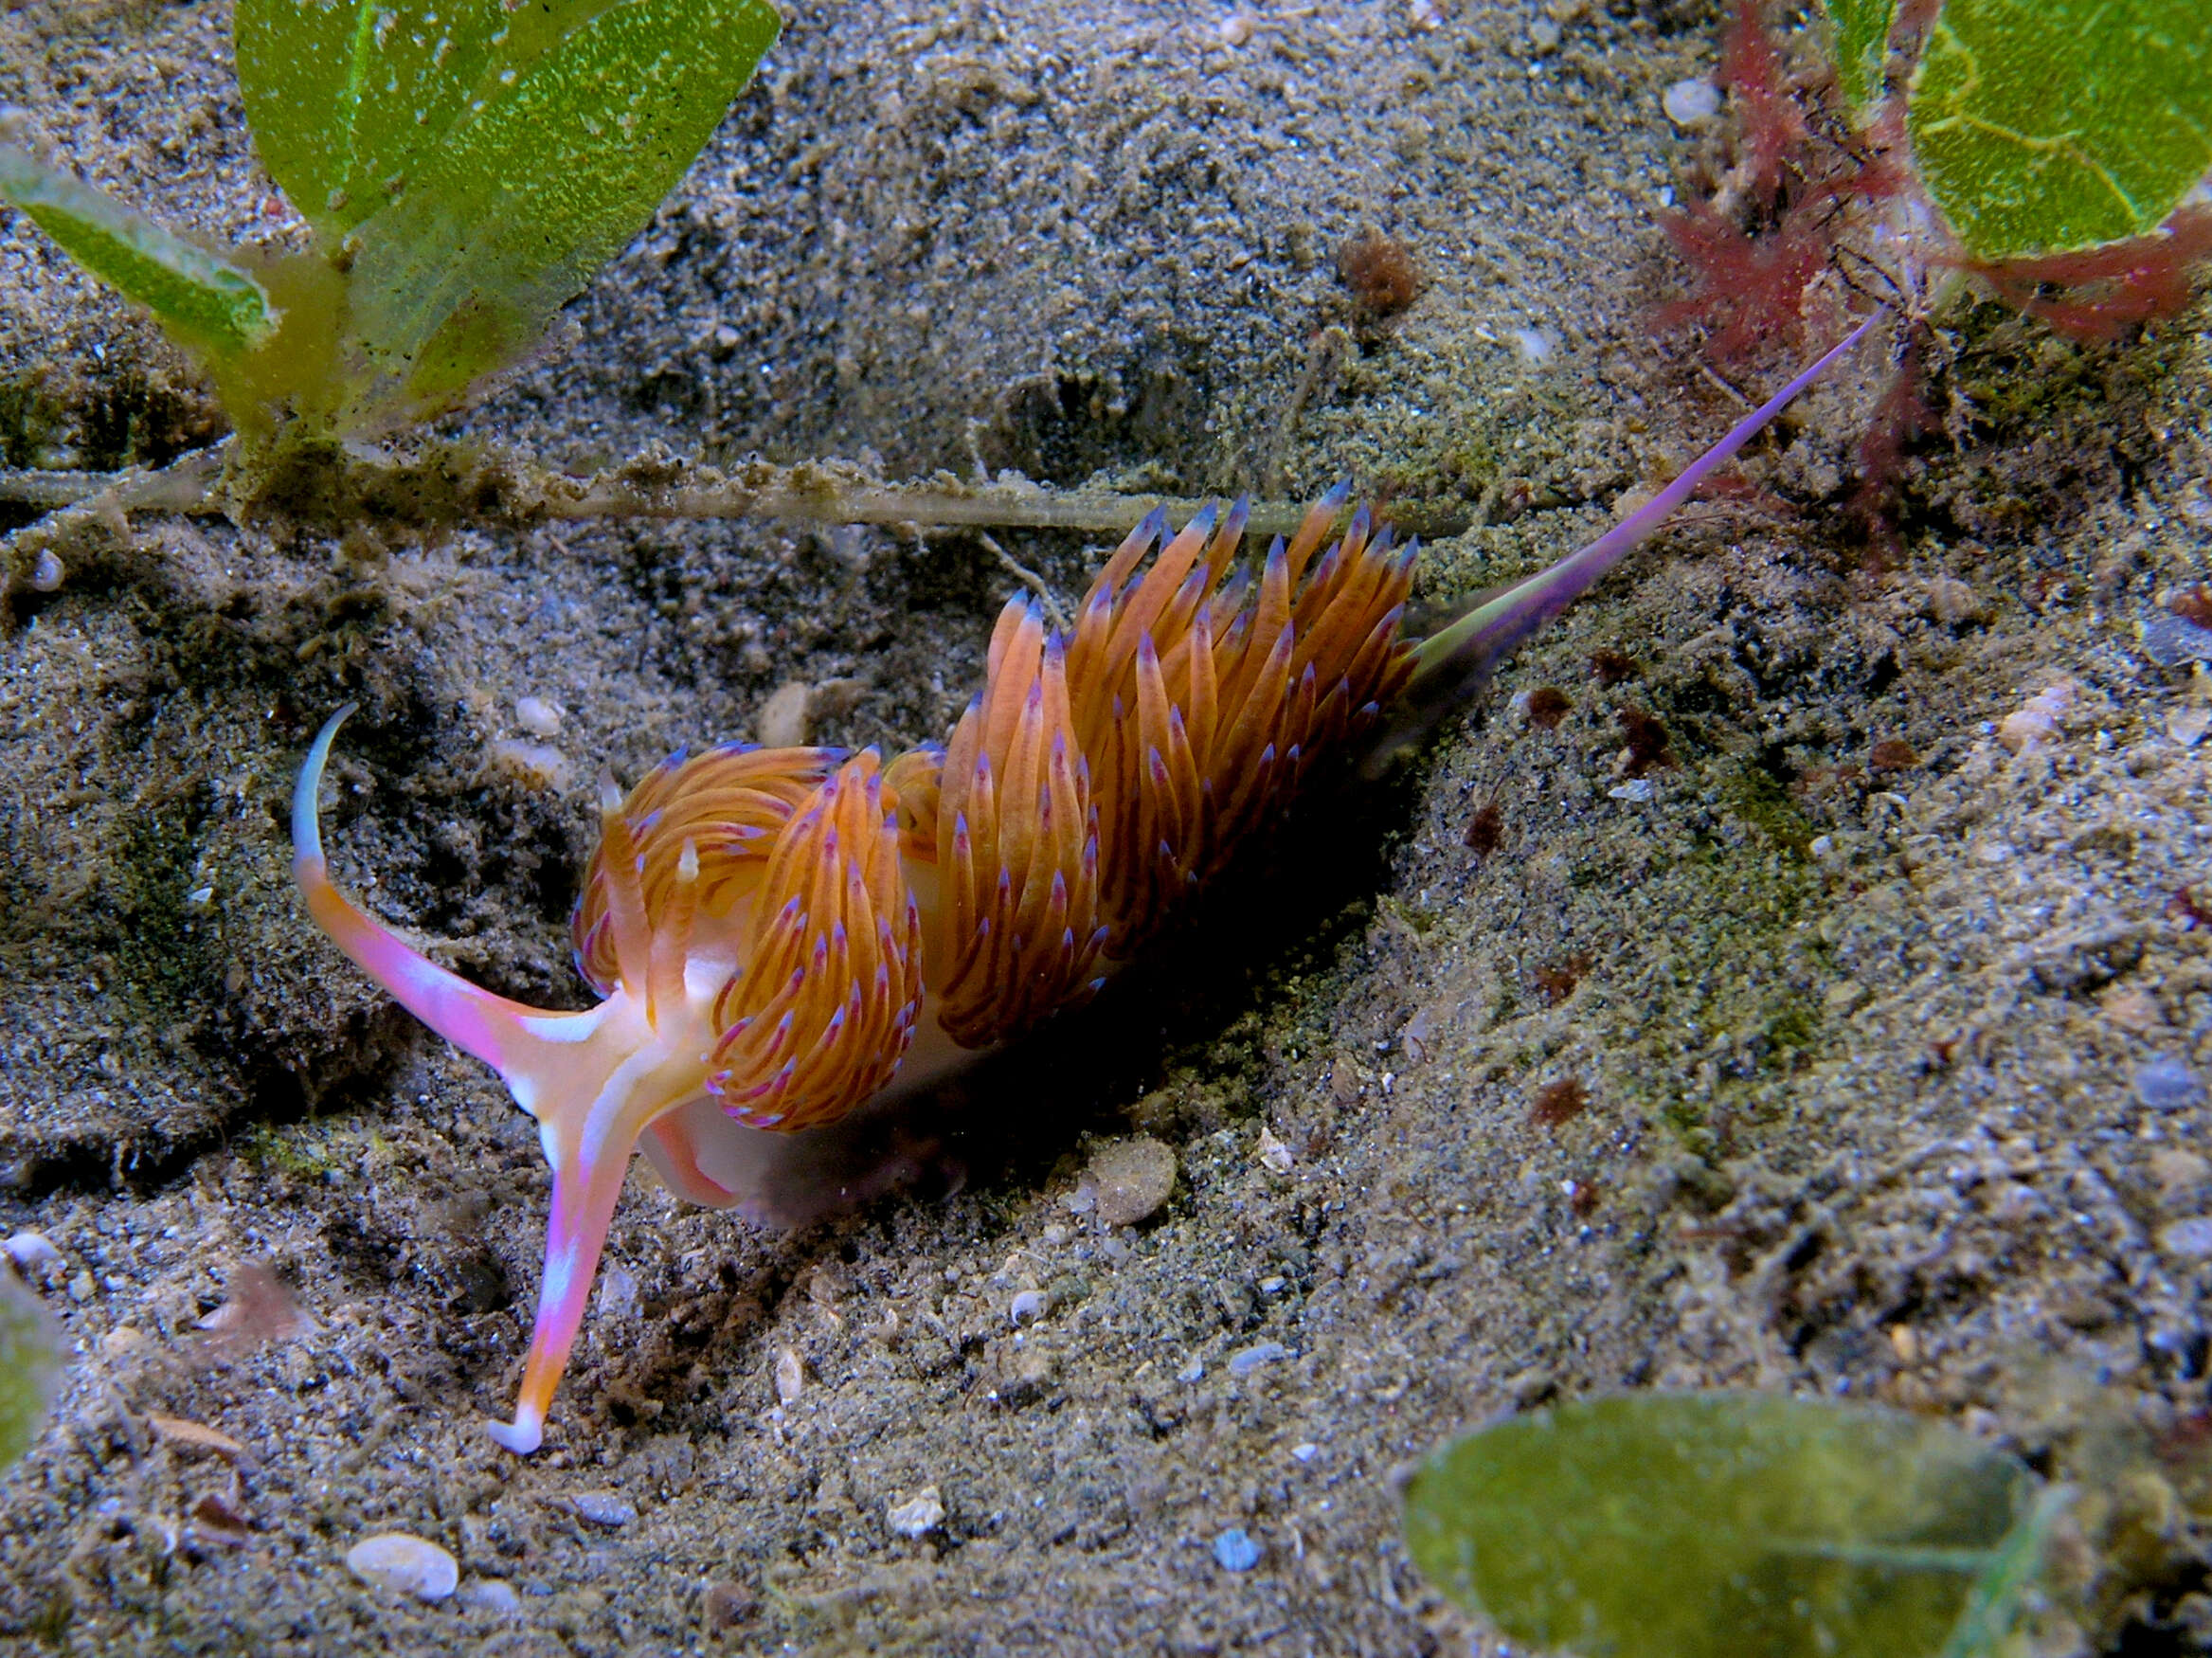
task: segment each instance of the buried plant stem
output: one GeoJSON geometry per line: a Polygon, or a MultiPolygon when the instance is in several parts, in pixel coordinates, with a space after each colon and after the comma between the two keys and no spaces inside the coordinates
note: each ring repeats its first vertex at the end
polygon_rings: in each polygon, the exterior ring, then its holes
{"type": "MultiPolygon", "coordinates": [[[[422,480],[426,500],[469,493],[473,505],[445,514],[455,521],[522,528],[549,520],[637,517],[667,519],[755,518],[825,524],[916,525],[926,528],[1037,528],[1123,534],[1157,507],[1184,519],[1207,505],[1206,499],[1081,490],[1063,492],[1027,483],[966,484],[944,475],[921,482],[886,483],[842,462],[807,462],[786,468],[755,460],[728,472],[650,457],[582,479],[510,455],[474,456],[441,446],[417,460],[355,453],[333,477],[338,496],[387,502],[413,480],[422,480]]],[[[191,453],[163,472],[105,474],[0,470],[0,499],[59,510],[0,541],[0,547],[39,546],[80,522],[141,509],[246,517],[258,504],[223,487],[224,445],[191,453]]],[[[1394,502],[1391,520],[1404,532],[1435,537],[1458,533],[1477,515],[1459,503],[1394,502]]],[[[1261,535],[1294,533],[1307,511],[1304,502],[1260,501],[1250,507],[1250,528],[1261,535]]]]}

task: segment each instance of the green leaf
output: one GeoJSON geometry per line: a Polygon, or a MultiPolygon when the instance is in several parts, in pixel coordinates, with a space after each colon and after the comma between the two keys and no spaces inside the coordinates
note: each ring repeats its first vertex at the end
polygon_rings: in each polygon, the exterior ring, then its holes
{"type": "Polygon", "coordinates": [[[1944,217],[1972,257],[1990,261],[2076,250],[2148,233],[2165,221],[2212,165],[2212,8],[2203,0],[1945,0],[1909,92],[1908,125],[1922,180],[1944,217]]]}
{"type": "Polygon", "coordinates": [[[1763,1396],[1717,1393],[1622,1396],[1574,1403],[1505,1421],[1455,1442],[1425,1464],[1410,1488],[1405,1530],[1413,1559],[1447,1595],[1517,1641],[1602,1658],[1912,1658],[1936,1654],[1970,1611],[1995,1628],[1998,1612],[1976,1598],[1987,1578],[2015,1598],[2027,1575],[2009,1536],[2029,1507],[2033,1480],[2018,1463],[1950,1428],[1889,1411],[1763,1396]]]}
{"type": "Polygon", "coordinates": [[[400,381],[418,405],[438,405],[529,349],[555,312],[641,229],[713,132],[781,27],[766,0],[628,0],[602,9],[556,43],[546,37],[549,24],[515,45],[541,48],[525,68],[498,70],[495,90],[471,103],[436,150],[421,160],[397,199],[356,228],[349,241],[355,322],[377,369],[400,381]]]}
{"type": "Polygon", "coordinates": [[[1882,97],[1887,44],[1896,19],[1897,0],[1821,0],[1829,23],[1839,82],[1852,110],[1863,116],[1882,97]]]}
{"type": "Polygon", "coordinates": [[[61,1352],[54,1325],[36,1297],[7,1269],[0,1266],[0,1468],[16,1461],[27,1449],[43,1426],[62,1367],[61,1352]]]}
{"type": "Polygon", "coordinates": [[[239,0],[233,38],[248,121],[264,166],[296,207],[328,235],[340,235],[385,206],[423,155],[432,153],[485,79],[508,17],[501,0],[239,0]]]}
{"type": "Polygon", "coordinates": [[[170,233],[122,203],[47,165],[19,147],[0,143],[0,195],[25,213],[84,267],[151,311],[172,335],[219,358],[239,358],[268,334],[276,316],[265,291],[253,275],[210,251],[170,233]]]}

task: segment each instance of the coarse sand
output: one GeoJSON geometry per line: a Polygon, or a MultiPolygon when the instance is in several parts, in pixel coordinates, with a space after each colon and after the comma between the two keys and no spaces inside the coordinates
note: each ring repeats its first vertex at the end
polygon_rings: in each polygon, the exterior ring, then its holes
{"type": "MultiPolygon", "coordinates": [[[[578,1006],[566,933],[602,764],[627,781],[677,747],[796,728],[851,746],[940,736],[970,694],[1011,558],[1071,597],[1102,554],[1078,535],[624,522],[444,532],[143,514],[34,568],[10,550],[0,650],[0,1225],[54,1246],[29,1271],[74,1350],[54,1423],[0,1486],[0,1647],[63,1653],[1420,1653],[1496,1650],[1418,1577],[1399,1542],[1395,1479],[1447,1436],[1505,1410],[1616,1387],[1763,1386],[1935,1412],[2078,1482],[2085,1571],[2052,1649],[2212,1650],[2203,1533],[2212,1021],[2206,681],[2139,628],[2212,563],[2212,314],[2204,302],[2134,344],[2077,348],[1986,307],[1959,339],[1946,434],[1909,464],[1902,549],[1877,559],[1841,512],[1879,354],[1814,392],[1746,462],[1751,494],[1694,507],[1387,776],[1322,792],[1147,972],[854,1150],[894,1188],[781,1235],[632,1180],[543,1452],[495,1448],[527,1339],[548,1184],[532,1127],[482,1068],[427,1036],[326,945],[288,885],[285,802],[315,727],[357,698],[324,799],[337,878],[454,965],[510,996],[578,1006]],[[460,1589],[434,1603],[371,1586],[346,1556],[389,1531],[448,1550],[460,1589]]],[[[1420,598],[1448,602],[1570,550],[1720,432],[1741,405],[1646,313],[1681,281],[1654,221],[1712,135],[1676,130],[1663,93],[1713,68],[1715,17],[1696,3],[802,4],[754,84],[649,228],[570,309],[563,338],[444,435],[583,471],[642,454],[856,460],[892,478],[1016,470],[1049,484],[1305,497],[1331,484],[1488,513],[1426,558],[1420,598]],[[1412,304],[1382,317],[1348,289],[1339,255],[1380,236],[1412,261],[1412,304]]],[[[220,1],[27,0],[0,10],[0,102],[83,173],[180,225],[225,239],[297,233],[249,150],[220,1]]],[[[158,333],[13,215],[0,220],[0,466],[157,464],[219,434],[218,411],[158,333]]]]}

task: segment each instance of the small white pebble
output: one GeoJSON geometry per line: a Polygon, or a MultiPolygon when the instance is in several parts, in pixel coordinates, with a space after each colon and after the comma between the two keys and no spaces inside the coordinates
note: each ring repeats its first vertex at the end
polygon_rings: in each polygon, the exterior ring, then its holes
{"type": "Polygon", "coordinates": [[[373,1535],[354,1544],[344,1557],[349,1569],[365,1583],[428,1601],[440,1601],[453,1595],[459,1580],[459,1567],[453,1556],[439,1545],[404,1532],[373,1535]]]}
{"type": "Polygon", "coordinates": [[[29,580],[30,586],[38,592],[53,592],[60,588],[65,578],[65,571],[61,559],[50,550],[42,550],[34,565],[29,580]]]}
{"type": "Polygon", "coordinates": [[[2212,1218],[2198,1217],[2174,1223],[2163,1229],[2159,1234],[2160,1245],[2169,1254],[2180,1258],[2198,1259],[2212,1255],[2212,1218]]]}
{"type": "Polygon", "coordinates": [[[1292,1448],[1291,1454],[1294,1458],[1302,1463],[1310,1463],[1318,1453],[1320,1448],[1312,1442],[1304,1442],[1292,1448]]]}
{"type": "Polygon", "coordinates": [[[805,1383],[803,1364],[799,1355],[787,1346],[780,1351],[775,1364],[774,1382],[776,1393],[781,1402],[787,1405],[796,1401],[803,1391],[805,1383]]]}
{"type": "Polygon", "coordinates": [[[520,1597],[513,1585],[504,1579],[492,1578],[473,1581],[460,1595],[461,1601],[475,1608],[500,1615],[513,1615],[520,1612],[520,1597]]]}
{"type": "Polygon", "coordinates": [[[802,746],[808,741],[813,687],[802,681],[791,681],[780,686],[763,705],[756,723],[756,738],[762,747],[772,748],[802,746]]]}
{"type": "Polygon", "coordinates": [[[928,1485],[908,1499],[887,1508],[886,1520],[890,1529],[898,1535],[910,1539],[918,1539],[940,1527],[946,1515],[937,1487],[928,1485]]]}
{"type": "Polygon", "coordinates": [[[1614,800],[1633,803],[1643,803],[1650,802],[1653,797],[1653,786],[1649,779],[1638,779],[1630,780],[1609,790],[1609,797],[1614,800]]]}
{"type": "Polygon", "coordinates": [[[26,1230],[16,1232],[6,1240],[5,1251],[17,1269],[27,1274],[59,1263],[63,1258],[60,1251],[43,1234],[35,1231],[26,1230]]]}
{"type": "Polygon", "coordinates": [[[2145,1107],[2155,1109],[2173,1110],[2195,1106],[2205,1097],[2203,1084],[2192,1068],[2185,1061],[2170,1056],[2148,1062],[2136,1071],[2133,1080],[2136,1098],[2145,1107]]]}
{"type": "Polygon", "coordinates": [[[578,1517],[591,1523],[611,1528],[625,1526],[638,1518],[636,1505],[616,1491],[601,1489],[573,1492],[568,1499],[568,1505],[578,1517]]]}
{"type": "Polygon", "coordinates": [[[596,1291],[597,1312],[602,1319],[619,1319],[630,1317],[637,1312],[639,1295],[639,1285],[635,1275],[622,1267],[614,1267],[602,1271],[596,1291]]]}
{"type": "Polygon", "coordinates": [[[1013,1297],[1010,1307],[1011,1322],[1016,1325],[1040,1319],[1051,1307],[1051,1298],[1049,1292],[1039,1289],[1026,1289],[1013,1297]]]}
{"type": "Polygon", "coordinates": [[[2175,741],[2185,747],[2192,747],[2205,735],[2207,730],[2212,728],[2212,708],[2199,703],[2176,709],[2168,715],[2167,733],[2175,741]]]}
{"type": "Polygon", "coordinates": [[[1256,28],[1256,20],[1250,13],[1239,10],[1220,20],[1216,31],[1221,41],[1232,47],[1241,46],[1249,42],[1256,28]]]}
{"type": "Polygon", "coordinates": [[[1264,1166],[1277,1173],[1288,1173],[1294,1165],[1294,1158],[1290,1148],[1267,1126],[1262,1126],[1255,1150],[1258,1160],[1264,1166]]]}
{"type": "Polygon", "coordinates": [[[185,896],[185,903],[188,908],[194,910],[206,910],[210,906],[215,892],[211,885],[203,885],[188,892],[185,896]]]}
{"type": "Polygon", "coordinates": [[[516,701],[515,710],[516,722],[532,737],[550,740],[561,732],[564,711],[560,704],[532,695],[525,695],[516,701]]]}
{"type": "Polygon", "coordinates": [[[1999,722],[1996,733],[2001,743],[2014,754],[2035,750],[2058,731],[2059,720],[2071,705],[2077,688],[2072,679],[2060,679],[2027,700],[2021,708],[1999,722]]]}
{"type": "Polygon", "coordinates": [[[1538,328],[1521,327],[1512,330],[1510,335],[1523,363],[1532,367],[1538,366],[1548,361],[1556,350],[1557,338],[1550,330],[1538,328]]]}
{"type": "Polygon", "coordinates": [[[1719,113],[1720,101],[1718,89],[1712,81],[1701,77],[1691,77],[1675,81],[1665,88],[1662,98],[1663,111],[1675,125],[1686,129],[1700,126],[1712,120],[1719,113]]]}
{"type": "Polygon", "coordinates": [[[1228,1368],[1232,1376],[1243,1378],[1265,1365],[1294,1356],[1289,1348],[1279,1342],[1266,1341],[1241,1350],[1232,1356],[1228,1361],[1228,1368]]]}
{"type": "Polygon", "coordinates": [[[1444,16],[1438,0],[1411,0],[1409,10],[1409,21],[1416,27],[1428,32],[1433,32],[1443,27],[1444,16]]]}
{"type": "Polygon", "coordinates": [[[1808,844],[1808,850],[1811,856],[1817,859],[1825,860],[1833,855],[1835,848],[1831,836],[1824,834],[1814,838],[1808,844]]]}
{"type": "Polygon", "coordinates": [[[489,745],[490,766],[495,772],[513,779],[528,788],[542,792],[565,789],[571,776],[568,759],[558,749],[543,744],[502,738],[489,745]]]}
{"type": "Polygon", "coordinates": [[[1202,1379],[1206,1373],[1206,1367],[1201,1358],[1195,1356],[1177,1373],[1177,1379],[1187,1384],[1196,1382],[1202,1379]]]}

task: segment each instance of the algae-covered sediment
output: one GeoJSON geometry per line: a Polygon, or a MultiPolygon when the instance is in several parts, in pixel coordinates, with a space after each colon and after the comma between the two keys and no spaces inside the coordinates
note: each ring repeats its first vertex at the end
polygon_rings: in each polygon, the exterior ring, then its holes
{"type": "MultiPolygon", "coordinates": [[[[1502,1408],[1615,1386],[1753,1384],[1877,1397],[1940,1414],[2061,1469],[2100,1458],[2130,1472],[2094,1522],[2113,1571],[2082,1604],[2099,1641],[2196,1618],[2205,1248],[2212,974],[2204,945],[2204,689],[2140,653],[2133,624],[2208,561],[2208,354],[2203,303],[2139,346],[2063,348],[1988,310],[1962,333],[1949,433],[1911,461],[1903,549],[1876,561],[1837,519],[1878,364],[1816,391],[1746,467],[1769,499],[1702,505],[1539,640],[1413,764],[1313,808],[1159,972],[917,1117],[898,1145],[912,1183],[787,1237],[632,1186],[546,1452],[519,1462],[490,1445],[526,1335],[547,1181],[531,1127],[479,1067],[423,1038],[316,936],[290,892],[281,810],[307,737],[338,702],[363,701],[325,800],[338,875],[473,978],[532,1002],[578,998],[565,937],[601,763],[628,780],[678,746],[749,734],[779,686],[816,685],[821,738],[902,745],[944,730],[974,685],[1006,568],[964,533],[624,523],[452,530],[138,516],[127,540],[81,535],[53,591],[13,582],[0,648],[0,1159],[11,1175],[0,1219],[60,1252],[32,1275],[77,1349],[53,1426],[0,1487],[0,1629],[31,1650],[619,1652],[644,1649],[1426,1652],[1470,1639],[1401,1553],[1392,1470],[1502,1408]],[[1164,1207],[1111,1227],[1084,1194],[1097,1143],[1142,1133],[1178,1160],[1164,1207]],[[436,1606],[390,1596],[348,1573],[350,1546],[397,1529],[451,1551],[462,1589],[436,1606]],[[2013,752],[1994,726],[2060,679],[2076,684],[2049,739],[2013,752]],[[148,1430],[149,1412],[212,1426],[248,1448],[236,1463],[148,1430]],[[1667,758],[1625,758],[1624,712],[1657,721],[1667,758]],[[1571,706],[1546,729],[1514,700],[1549,685],[1571,706]],[[557,748],[566,770],[512,763],[523,735],[557,748]],[[523,724],[523,696],[560,706],[549,739],[523,724]],[[1232,1571],[1213,1545],[1236,1529],[1260,1558],[1232,1571]],[[1587,1098],[1537,1113],[1538,1091],[1571,1078],[1587,1098]],[[1496,850],[1464,843],[1495,801],[1496,850]]],[[[1053,483],[1314,493],[1339,478],[1488,509],[1488,527],[1432,548],[1425,596],[1469,593],[1568,550],[1737,412],[1642,315],[1671,276],[1652,217],[1688,158],[1659,95],[1713,62],[1701,9],[1339,6],[1231,15],[1134,4],[1034,9],[801,7],[753,88],[649,229],[570,310],[573,336],[441,437],[583,473],[645,453],[878,462],[890,478],[1020,466],[1053,483]],[[1385,325],[1352,317],[1335,253],[1374,227],[1411,250],[1421,294],[1385,325]],[[1331,326],[1353,349],[1277,429],[1331,326]]],[[[242,126],[223,5],[30,4],[0,16],[0,93],[91,178],[212,236],[281,225],[242,126]]],[[[13,220],[0,228],[0,389],[8,464],[108,464],[179,440],[181,403],[118,449],[98,413],[188,378],[153,333],[13,220]]],[[[1081,537],[1011,532],[999,544],[1067,596],[1099,556],[1081,537]]]]}

